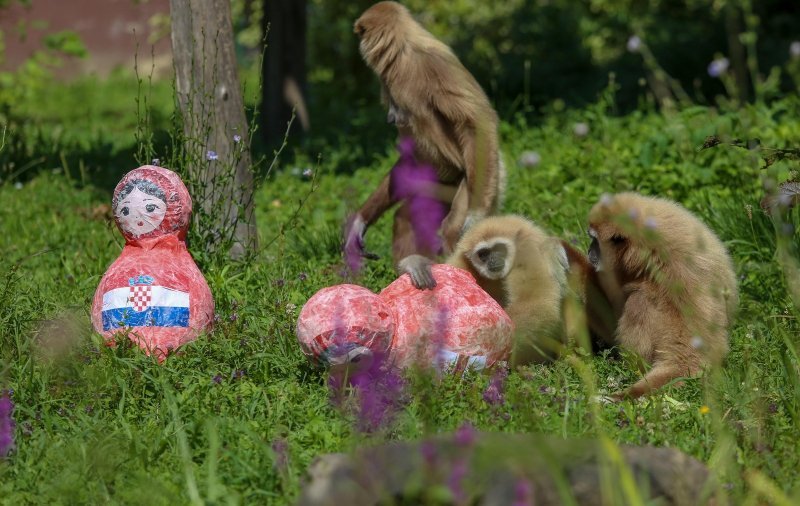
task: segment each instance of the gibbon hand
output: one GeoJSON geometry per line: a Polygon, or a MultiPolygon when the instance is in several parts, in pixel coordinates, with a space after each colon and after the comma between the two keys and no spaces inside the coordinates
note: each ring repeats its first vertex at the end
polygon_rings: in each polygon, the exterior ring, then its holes
{"type": "Polygon", "coordinates": [[[366,230],[366,223],[359,213],[355,213],[348,222],[345,229],[345,240],[344,251],[346,257],[359,256],[371,260],[375,260],[381,258],[377,254],[369,252],[365,250],[364,237],[366,230]]]}
{"type": "Polygon", "coordinates": [[[399,273],[405,273],[409,274],[413,287],[423,290],[435,288],[437,284],[432,272],[432,268],[434,261],[421,255],[413,254],[401,259],[397,267],[399,273]]]}

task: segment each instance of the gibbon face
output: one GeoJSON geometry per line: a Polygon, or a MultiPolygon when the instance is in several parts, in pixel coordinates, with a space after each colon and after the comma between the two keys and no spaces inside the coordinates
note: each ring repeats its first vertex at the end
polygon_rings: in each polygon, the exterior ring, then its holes
{"type": "Polygon", "coordinates": [[[567,264],[566,254],[560,243],[523,217],[512,215],[488,217],[478,221],[462,236],[447,263],[458,266],[467,266],[482,278],[493,281],[505,281],[513,272],[515,279],[532,272],[548,273],[563,270],[567,264]]]}
{"type": "MultiPolygon", "coordinates": [[[[451,260],[456,261],[460,256],[461,262],[467,261],[479,275],[487,279],[494,280],[500,280],[506,278],[518,259],[517,255],[519,244],[523,240],[528,239],[527,235],[535,234],[539,232],[529,221],[522,217],[510,215],[484,218],[479,220],[465,232],[457,244],[451,260]]],[[[542,231],[542,240],[546,237],[542,231]]]]}
{"type": "MultiPolygon", "coordinates": [[[[622,193],[611,197],[605,194],[589,213],[589,235],[592,239],[589,249],[589,260],[598,272],[615,276],[621,285],[643,277],[661,277],[677,272],[684,273],[695,253],[704,254],[709,241],[719,242],[701,222],[685,209],[670,201],[628,193],[622,193]]],[[[715,250],[714,255],[721,254],[715,250]]]]}
{"type": "Polygon", "coordinates": [[[612,197],[605,194],[589,213],[589,234],[592,240],[589,250],[589,260],[598,272],[613,274],[621,284],[645,277],[658,281],[667,278],[684,278],[686,274],[695,270],[696,258],[716,258],[727,259],[727,253],[717,238],[704,224],[688,211],[675,203],[668,200],[628,193],[621,193],[612,197]]]}
{"type": "Polygon", "coordinates": [[[495,237],[488,240],[482,241],[475,245],[466,255],[476,270],[483,276],[488,279],[497,280],[505,278],[513,266],[516,249],[514,242],[507,238],[503,237],[495,237]]]}

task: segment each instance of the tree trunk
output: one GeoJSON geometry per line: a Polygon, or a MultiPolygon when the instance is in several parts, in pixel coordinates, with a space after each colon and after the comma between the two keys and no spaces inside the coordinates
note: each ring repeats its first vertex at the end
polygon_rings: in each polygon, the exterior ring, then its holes
{"type": "MultiPolygon", "coordinates": [[[[302,130],[309,130],[309,120],[304,98],[306,94],[306,0],[264,0],[264,14],[262,20],[263,33],[267,33],[262,79],[263,89],[261,112],[265,140],[268,146],[274,146],[282,141],[294,108],[302,130]]],[[[297,125],[293,123],[292,132],[299,132],[297,125]]]]}
{"type": "Polygon", "coordinates": [[[741,105],[748,101],[750,84],[749,80],[746,49],[740,39],[743,29],[740,10],[737,6],[727,5],[725,8],[725,17],[726,29],[730,59],[730,67],[735,80],[736,88],[734,98],[738,100],[741,105]]]}
{"type": "Polygon", "coordinates": [[[187,183],[195,201],[195,218],[202,239],[210,248],[226,247],[231,256],[237,258],[257,247],[257,234],[253,209],[253,177],[251,166],[249,130],[244,108],[242,93],[237,71],[231,16],[230,0],[170,0],[171,18],[171,32],[178,101],[183,122],[185,159],[189,175],[187,183]]]}

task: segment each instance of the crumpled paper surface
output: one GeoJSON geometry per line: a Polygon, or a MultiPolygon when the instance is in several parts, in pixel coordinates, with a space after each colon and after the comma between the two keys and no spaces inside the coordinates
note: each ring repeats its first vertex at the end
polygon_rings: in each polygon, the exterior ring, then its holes
{"type": "Polygon", "coordinates": [[[186,248],[185,240],[192,209],[192,201],[187,189],[177,174],[165,168],[154,166],[142,166],[126,174],[115,189],[112,204],[115,220],[126,241],[120,256],[111,264],[102,278],[95,294],[92,307],[92,322],[96,331],[104,336],[108,344],[113,344],[118,334],[126,335],[149,355],[154,353],[161,362],[170,353],[211,327],[214,315],[214,302],[208,284],[186,248]]]}
{"type": "Polygon", "coordinates": [[[331,350],[345,351],[348,346],[363,345],[375,353],[385,354],[392,363],[400,367],[408,367],[414,364],[461,368],[470,366],[478,368],[489,367],[496,362],[509,359],[512,344],[513,324],[501,306],[477,284],[470,273],[452,266],[442,264],[433,266],[433,273],[438,285],[432,290],[419,290],[412,285],[406,273],[376,295],[365,288],[354,285],[340,285],[324,288],[309,299],[300,312],[297,325],[297,337],[304,352],[315,362],[330,365],[326,360],[318,360],[331,350]]]}

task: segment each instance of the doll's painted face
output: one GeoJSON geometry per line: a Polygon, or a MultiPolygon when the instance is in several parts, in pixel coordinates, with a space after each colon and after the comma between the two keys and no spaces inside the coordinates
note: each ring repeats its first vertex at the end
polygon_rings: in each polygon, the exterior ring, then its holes
{"type": "Polygon", "coordinates": [[[165,216],[167,208],[166,202],[160,196],[147,193],[134,186],[131,191],[118,200],[115,210],[116,217],[123,231],[135,237],[141,236],[155,230],[159,227],[165,216]]]}

